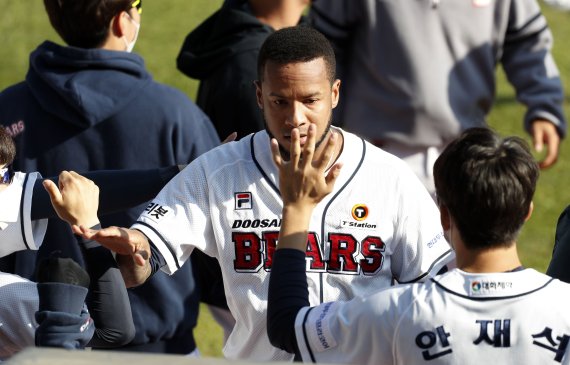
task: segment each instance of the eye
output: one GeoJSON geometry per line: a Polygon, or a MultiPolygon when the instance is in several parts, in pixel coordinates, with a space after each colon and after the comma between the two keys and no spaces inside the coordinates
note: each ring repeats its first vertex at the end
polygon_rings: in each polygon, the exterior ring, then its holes
{"type": "Polygon", "coordinates": [[[305,102],[305,104],[310,104],[308,105],[314,104],[319,101],[317,100],[319,99],[313,98],[309,98],[311,99],[306,99],[305,102]]]}
{"type": "Polygon", "coordinates": [[[273,100],[273,103],[276,105],[285,105],[286,103],[286,101],[282,99],[277,99],[273,100]]]}

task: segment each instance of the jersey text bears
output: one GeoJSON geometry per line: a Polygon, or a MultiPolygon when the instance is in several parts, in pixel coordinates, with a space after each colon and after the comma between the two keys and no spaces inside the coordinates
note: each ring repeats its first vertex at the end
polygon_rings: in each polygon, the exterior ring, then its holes
{"type": "MultiPolygon", "coordinates": [[[[319,243],[317,235],[313,232],[309,232],[308,237],[306,255],[310,262],[308,271],[315,272],[322,272],[357,275],[361,273],[365,275],[375,275],[383,266],[385,245],[380,237],[368,236],[359,242],[352,234],[342,233],[329,233],[327,242],[330,246],[330,253],[328,259],[324,257],[323,251],[319,243]]],[[[271,271],[273,254],[277,246],[279,231],[263,231],[260,236],[257,232],[232,232],[232,239],[235,251],[234,268],[237,272],[252,273],[263,269],[267,271],[271,271]]]]}

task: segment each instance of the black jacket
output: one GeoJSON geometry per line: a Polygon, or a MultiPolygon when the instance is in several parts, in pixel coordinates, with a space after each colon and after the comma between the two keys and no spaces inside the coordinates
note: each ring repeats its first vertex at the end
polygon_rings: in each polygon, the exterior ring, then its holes
{"type": "Polygon", "coordinates": [[[246,1],[237,1],[225,5],[202,23],[187,36],[177,59],[178,69],[188,76],[201,81],[198,92],[197,103],[211,119],[221,140],[236,130],[240,139],[251,133],[264,129],[263,117],[256,100],[254,81],[257,80],[257,58],[262,44],[273,31],[271,27],[263,24],[252,15],[246,1]]]}

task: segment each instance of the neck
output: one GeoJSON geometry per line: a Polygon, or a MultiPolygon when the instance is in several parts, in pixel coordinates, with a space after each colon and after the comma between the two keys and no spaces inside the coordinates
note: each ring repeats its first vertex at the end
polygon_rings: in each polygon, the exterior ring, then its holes
{"type": "Polygon", "coordinates": [[[474,273],[486,273],[505,272],[513,270],[521,265],[517,250],[516,242],[514,242],[507,247],[494,248],[485,250],[470,250],[461,245],[456,245],[456,259],[457,267],[464,271],[474,273]]]}
{"type": "Polygon", "coordinates": [[[309,1],[307,0],[248,0],[255,17],[261,22],[271,27],[275,30],[297,25],[303,12],[309,1]]]}

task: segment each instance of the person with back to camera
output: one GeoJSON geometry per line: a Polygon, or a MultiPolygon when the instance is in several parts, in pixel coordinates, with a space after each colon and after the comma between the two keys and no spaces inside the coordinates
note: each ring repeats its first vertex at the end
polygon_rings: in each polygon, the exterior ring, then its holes
{"type": "MultiPolygon", "coordinates": [[[[64,170],[80,171],[130,169],[148,169],[187,163],[220,143],[208,117],[183,93],[153,80],[145,67],[143,59],[132,51],[140,31],[144,29],[141,0],[43,0],[51,24],[67,45],[63,46],[50,41],[41,44],[30,54],[30,67],[24,81],[0,92],[0,123],[10,130],[19,149],[13,168],[23,171],[37,171],[46,176],[53,176],[64,170]]],[[[187,265],[173,278],[160,274],[144,285],[129,292],[134,321],[137,329],[135,337],[125,350],[188,354],[197,350],[192,333],[198,310],[198,294],[195,290],[191,266],[187,265]]],[[[81,254],[68,225],[58,220],[51,220],[37,258],[42,258],[55,249],[83,264],[81,254]]],[[[131,224],[144,208],[144,204],[125,211],[100,217],[103,224],[131,224]]],[[[2,267],[28,277],[33,277],[34,257],[27,260],[18,255],[2,267]]]]}
{"type": "Polygon", "coordinates": [[[228,305],[237,322],[223,350],[227,358],[257,361],[292,360],[294,356],[272,346],[267,336],[266,320],[267,287],[272,268],[272,260],[281,221],[282,199],[277,167],[272,158],[270,141],[273,137],[287,160],[293,131],[298,130],[303,144],[312,132],[318,141],[315,156],[322,156],[330,167],[337,161],[344,164],[333,193],[318,206],[311,224],[306,254],[311,259],[307,268],[311,303],[316,304],[332,300],[349,299],[390,286],[394,278],[401,282],[413,282],[423,280],[436,273],[452,258],[450,247],[444,239],[435,204],[421,183],[403,162],[359,138],[332,125],[332,110],[338,103],[340,80],[336,79],[334,51],[322,34],[308,27],[297,26],[278,30],[268,37],[261,48],[258,64],[257,99],[265,117],[266,129],[231,143],[225,144],[199,157],[171,181],[152,202],[154,209],[143,212],[132,228],[110,227],[98,230],[75,226],[74,231],[116,252],[119,265],[128,286],[139,285],[160,269],[172,274],[185,262],[195,248],[219,260],[222,269],[228,305]],[[327,145],[329,153],[322,155],[327,145]]]}
{"type": "Polygon", "coordinates": [[[516,92],[516,97],[526,108],[523,124],[533,141],[533,147],[538,152],[545,150],[539,167],[547,168],[555,164],[559,153],[559,144],[566,134],[567,127],[563,109],[564,94],[560,75],[551,53],[553,37],[537,0],[467,0],[463,1],[433,0],[399,1],[371,0],[315,0],[308,15],[312,25],[331,40],[337,53],[340,76],[344,83],[343,103],[338,115],[344,129],[357,134],[406,161],[433,195],[434,191],[432,168],[434,162],[445,146],[467,128],[485,126],[496,97],[496,68],[500,64],[516,92]]]}
{"type": "Polygon", "coordinates": [[[314,154],[314,133],[305,146],[300,145],[298,131],[291,142],[293,153],[289,162],[283,161],[277,147],[272,152],[279,167],[280,185],[284,202],[283,219],[269,285],[268,318],[268,334],[272,344],[309,362],[367,364],[472,364],[489,363],[512,364],[569,364],[570,318],[567,314],[567,304],[570,300],[570,285],[522,266],[517,251],[516,238],[525,221],[530,218],[539,169],[525,142],[517,137],[501,138],[489,129],[475,128],[468,130],[450,143],[435,162],[434,175],[441,222],[448,240],[455,251],[457,268],[419,284],[401,285],[347,301],[331,301],[315,306],[310,301],[305,274],[306,259],[305,254],[307,232],[316,205],[332,191],[339,182],[333,169],[326,171],[326,162],[314,154]]]}

